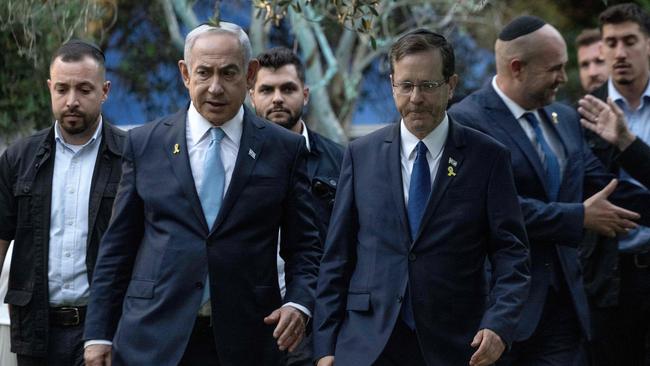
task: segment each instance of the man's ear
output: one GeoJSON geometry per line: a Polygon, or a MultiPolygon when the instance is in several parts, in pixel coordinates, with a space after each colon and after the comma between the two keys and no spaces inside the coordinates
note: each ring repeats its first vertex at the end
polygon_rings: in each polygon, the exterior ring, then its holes
{"type": "Polygon", "coordinates": [[[108,80],[106,80],[103,84],[102,88],[103,94],[102,99],[102,103],[105,102],[108,97],[109,92],[111,87],[111,82],[108,80]]]}
{"type": "Polygon", "coordinates": [[[247,88],[250,89],[254,87],[254,83],[256,75],[260,67],[259,61],[256,59],[251,59],[249,62],[247,72],[247,88]]]}
{"type": "Polygon", "coordinates": [[[448,95],[448,100],[451,100],[453,96],[455,89],[458,85],[459,77],[457,74],[453,74],[449,79],[447,83],[449,88],[448,95]]]}
{"type": "Polygon", "coordinates": [[[190,82],[190,71],[188,67],[188,66],[184,60],[179,60],[178,63],[180,73],[183,80],[184,85],[188,88],[189,88],[190,82]]]}
{"type": "Polygon", "coordinates": [[[306,86],[304,86],[303,89],[303,95],[304,97],[303,106],[305,106],[307,105],[309,101],[310,91],[308,87],[306,86]]]}
{"type": "Polygon", "coordinates": [[[509,65],[508,65],[512,74],[514,78],[519,78],[521,75],[523,71],[525,65],[523,61],[520,60],[515,58],[510,61],[509,65]]]}

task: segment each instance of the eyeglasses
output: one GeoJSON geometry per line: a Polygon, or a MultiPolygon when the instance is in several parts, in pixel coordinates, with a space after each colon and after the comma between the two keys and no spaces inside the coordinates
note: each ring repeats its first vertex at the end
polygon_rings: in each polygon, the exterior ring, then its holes
{"type": "Polygon", "coordinates": [[[392,84],[397,94],[404,95],[410,95],[417,86],[421,92],[429,94],[434,92],[438,88],[445,84],[446,84],[446,80],[440,80],[438,81],[424,81],[420,83],[413,83],[408,81],[396,83],[392,84]]]}

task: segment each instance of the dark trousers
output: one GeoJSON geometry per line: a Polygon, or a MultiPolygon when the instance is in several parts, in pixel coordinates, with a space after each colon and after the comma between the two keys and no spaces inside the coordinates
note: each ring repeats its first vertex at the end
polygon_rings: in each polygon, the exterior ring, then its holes
{"type": "Polygon", "coordinates": [[[178,366],[218,366],[220,365],[212,329],[209,317],[197,317],[188,344],[181,360],[178,366]]]}
{"type": "Polygon", "coordinates": [[[580,325],[570,295],[566,286],[562,286],[559,290],[549,289],[543,313],[537,328],[529,339],[519,342],[513,342],[511,349],[496,363],[500,366],[572,366],[581,360],[583,337],[580,325]]]}
{"type": "Polygon", "coordinates": [[[384,349],[373,366],[426,366],[420,349],[415,331],[406,326],[400,317],[396,323],[395,327],[384,349]]]}
{"type": "Polygon", "coordinates": [[[648,345],[650,334],[650,267],[635,262],[633,255],[621,254],[619,263],[621,274],[619,302],[619,306],[608,308],[592,308],[592,321],[594,328],[594,339],[590,346],[593,366],[650,366],[648,345]]]}
{"type": "Polygon", "coordinates": [[[48,332],[49,341],[48,342],[48,349],[46,357],[35,357],[18,354],[17,359],[18,366],[84,366],[83,353],[83,341],[82,339],[84,327],[83,323],[75,326],[50,326],[48,332]]]}

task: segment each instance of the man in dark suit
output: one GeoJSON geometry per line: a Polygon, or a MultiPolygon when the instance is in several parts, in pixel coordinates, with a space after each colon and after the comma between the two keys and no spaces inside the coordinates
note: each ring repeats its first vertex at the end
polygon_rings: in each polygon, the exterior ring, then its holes
{"type": "MultiPolygon", "coordinates": [[[[603,43],[601,50],[610,74],[610,80],[581,101],[579,111],[584,117],[582,121],[587,130],[586,137],[593,152],[610,172],[620,178],[646,188],[650,187],[650,149],[646,143],[650,140],[650,67],[648,60],[650,53],[650,14],[636,3],[612,5],[600,14],[603,43]]],[[[616,240],[600,237],[592,237],[583,244],[581,253],[585,272],[585,282],[592,310],[594,326],[594,340],[592,350],[595,365],[646,365],[650,342],[650,228],[641,227],[616,240]]]]}
{"type": "Polygon", "coordinates": [[[321,250],[311,201],[305,163],[306,151],[303,138],[258,118],[242,104],[258,65],[251,57],[250,42],[241,27],[222,21],[219,26],[201,25],[187,35],[184,60],[179,61],[180,71],[191,98],[188,108],[130,131],[125,149],[122,181],[116,198],[114,218],[103,241],[97,264],[85,333],[87,365],[106,365],[111,357],[114,365],[279,365],[285,350],[293,350],[303,337],[306,322],[314,303],[314,292],[321,250]],[[277,236],[281,228],[280,253],[286,262],[287,294],[281,300],[276,267],[277,236]],[[112,346],[98,343],[111,340],[112,346]]]}
{"type": "MultiPolygon", "coordinates": [[[[302,119],[303,108],[309,102],[309,89],[305,84],[305,72],[304,67],[298,56],[286,47],[276,47],[261,53],[257,57],[260,66],[256,74],[253,86],[250,90],[251,101],[258,116],[262,117],[304,137],[309,153],[307,163],[308,173],[316,203],[317,218],[320,224],[321,242],[324,242],[334,201],[343,153],[341,146],[309,129],[302,119]]],[[[287,355],[287,366],[313,366],[312,357],[313,339],[310,331],[297,349],[287,355]]],[[[284,260],[278,254],[278,268],[280,287],[283,297],[285,290],[284,260]]]]}
{"type": "Polygon", "coordinates": [[[317,199],[317,214],[324,226],[321,238],[324,241],[334,201],[343,153],[343,149],[340,145],[308,128],[302,118],[303,108],[309,101],[309,89],[305,84],[305,73],[304,66],[296,54],[284,47],[277,47],[261,53],[257,58],[260,67],[256,74],[253,87],[250,91],[251,101],[258,116],[265,118],[290,130],[304,137],[309,153],[307,164],[308,174],[312,184],[312,192],[317,199]]]}
{"type": "Polygon", "coordinates": [[[517,199],[507,149],[486,136],[456,123],[444,112],[459,78],[454,71],[454,51],[444,37],[426,30],[418,30],[401,37],[390,50],[391,78],[395,103],[402,117],[401,122],[354,141],[349,146],[344,157],[337,195],[320,271],[314,320],[314,353],[319,365],[483,365],[493,364],[511,341],[529,285],[527,241],[517,199]],[[489,291],[484,269],[486,256],[490,261],[494,275],[489,291]]]}
{"type": "MultiPolygon", "coordinates": [[[[607,201],[617,184],[590,151],[584,142],[576,111],[568,106],[553,102],[558,88],[566,79],[564,68],[567,61],[566,43],[556,29],[539,18],[524,16],[514,20],[502,30],[495,46],[497,74],[493,80],[452,108],[450,114],[460,122],[490,135],[508,147],[512,155],[515,181],[530,243],[532,266],[532,287],[515,334],[516,342],[500,364],[509,365],[573,365],[581,356],[581,347],[589,332],[589,312],[577,256],[576,246],[581,242],[584,228],[609,236],[614,236],[636,226],[633,221],[639,216],[607,201]]],[[[642,211],[647,221],[650,214],[649,193],[622,182],[612,196],[617,204],[624,202],[627,208],[642,211]]]]}
{"type": "Polygon", "coordinates": [[[80,40],[73,40],[63,45],[55,52],[50,65],[50,78],[47,82],[51,94],[52,110],[55,120],[52,126],[17,142],[8,148],[0,159],[0,267],[3,263],[10,240],[15,239],[7,294],[4,299],[10,306],[11,330],[11,348],[17,355],[18,365],[48,365],[75,366],[83,364],[83,330],[90,285],[100,240],[107,229],[120,176],[124,133],[107,122],[101,115],[101,106],[108,96],[111,84],[105,77],[104,54],[97,46],[80,40]]]}

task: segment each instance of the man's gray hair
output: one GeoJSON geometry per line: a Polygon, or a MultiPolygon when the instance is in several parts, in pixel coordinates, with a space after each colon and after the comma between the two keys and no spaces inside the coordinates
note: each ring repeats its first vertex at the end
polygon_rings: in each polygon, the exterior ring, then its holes
{"type": "Polygon", "coordinates": [[[203,24],[197,27],[186,35],[184,47],[184,60],[189,70],[191,70],[191,50],[197,39],[203,35],[210,33],[217,34],[228,34],[233,35],[238,39],[242,52],[244,64],[244,68],[246,71],[252,56],[252,49],[250,41],[247,35],[240,26],[233,23],[225,22],[220,22],[218,27],[206,24],[203,24]]]}

